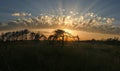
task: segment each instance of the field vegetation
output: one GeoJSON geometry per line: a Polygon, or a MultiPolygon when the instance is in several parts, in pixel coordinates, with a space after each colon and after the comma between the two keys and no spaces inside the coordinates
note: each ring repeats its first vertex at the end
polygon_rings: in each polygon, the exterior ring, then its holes
{"type": "MultiPolygon", "coordinates": [[[[119,42],[118,38],[110,38],[106,40],[102,41],[99,41],[94,39],[86,41],[66,41],[64,40],[63,42],[64,37],[63,37],[63,31],[61,31],[62,34],[60,34],[57,37],[55,33],[54,36],[48,40],[38,40],[36,35],[36,37],[35,40],[19,40],[19,41],[15,39],[13,42],[11,37],[10,40],[11,41],[5,41],[1,40],[0,43],[0,71],[120,71],[120,40],[119,42]],[[63,38],[62,39],[60,39],[58,38],[61,37],[63,38]]],[[[20,38],[22,38],[21,36],[20,38]]],[[[33,39],[32,37],[31,39],[33,39]]]]}

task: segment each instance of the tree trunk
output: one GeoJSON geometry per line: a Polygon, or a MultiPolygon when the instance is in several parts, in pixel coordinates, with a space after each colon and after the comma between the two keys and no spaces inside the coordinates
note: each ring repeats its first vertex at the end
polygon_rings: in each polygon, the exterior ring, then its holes
{"type": "Polygon", "coordinates": [[[62,48],[64,45],[64,34],[62,37],[62,48]]]}

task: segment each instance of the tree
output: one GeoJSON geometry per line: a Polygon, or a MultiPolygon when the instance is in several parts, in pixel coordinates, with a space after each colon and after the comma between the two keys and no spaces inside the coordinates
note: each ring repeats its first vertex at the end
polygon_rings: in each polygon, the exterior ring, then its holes
{"type": "Polygon", "coordinates": [[[54,35],[55,35],[59,36],[64,34],[66,32],[64,30],[58,29],[54,31],[54,35]]]}
{"type": "Polygon", "coordinates": [[[49,43],[56,44],[57,43],[62,45],[63,47],[64,45],[64,40],[65,34],[64,36],[65,32],[65,31],[60,29],[56,29],[58,30],[55,30],[53,35],[50,35],[48,39],[48,40],[51,42],[49,43]],[[53,42],[54,43],[52,43],[52,42],[53,42]]]}
{"type": "Polygon", "coordinates": [[[62,46],[64,46],[64,34],[65,34],[65,31],[64,30],[58,29],[54,31],[54,37],[53,40],[57,41],[56,40],[60,42],[61,39],[61,44],[62,44],[62,46]],[[59,40],[57,40],[58,38],[59,40]],[[60,38],[62,38],[60,39],[60,38]]]}
{"type": "Polygon", "coordinates": [[[1,40],[4,41],[5,37],[4,33],[2,33],[1,36],[1,40]]]}
{"type": "Polygon", "coordinates": [[[33,40],[39,40],[40,39],[40,35],[38,33],[36,34],[35,35],[35,39],[33,40]]]}
{"type": "Polygon", "coordinates": [[[16,41],[19,40],[19,35],[20,37],[19,31],[16,31],[15,33],[16,37],[16,41]]]}
{"type": "Polygon", "coordinates": [[[29,32],[29,30],[25,29],[24,28],[23,33],[25,36],[24,40],[27,40],[27,35],[29,32]]]}
{"type": "MultiPolygon", "coordinates": [[[[69,33],[70,32],[65,32],[64,30],[58,29],[54,31],[54,34],[49,36],[48,39],[48,40],[50,44],[55,44],[53,45],[57,44],[57,43],[62,45],[63,47],[66,40],[67,41],[69,40],[67,39],[73,39],[75,42],[77,40],[78,42],[80,38],[78,37],[80,36],[74,36],[69,33]]],[[[73,40],[71,40],[71,41],[72,41],[73,40]]]]}
{"type": "Polygon", "coordinates": [[[35,33],[34,32],[30,32],[30,39],[33,40],[35,39],[35,33]]]}
{"type": "Polygon", "coordinates": [[[47,38],[45,35],[41,34],[40,36],[40,40],[46,40],[47,38]]]}

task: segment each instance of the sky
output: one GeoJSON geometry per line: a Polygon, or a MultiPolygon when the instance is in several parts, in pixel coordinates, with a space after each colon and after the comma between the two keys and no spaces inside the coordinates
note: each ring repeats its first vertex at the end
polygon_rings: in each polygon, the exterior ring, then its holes
{"type": "Polygon", "coordinates": [[[22,29],[26,28],[31,29],[58,29],[56,28],[63,29],[68,29],[77,31],[76,34],[79,32],[78,36],[79,35],[84,38],[88,39],[89,37],[86,36],[92,36],[100,39],[109,37],[113,37],[115,36],[120,37],[120,15],[120,0],[0,0],[0,32],[5,31],[22,29]]]}

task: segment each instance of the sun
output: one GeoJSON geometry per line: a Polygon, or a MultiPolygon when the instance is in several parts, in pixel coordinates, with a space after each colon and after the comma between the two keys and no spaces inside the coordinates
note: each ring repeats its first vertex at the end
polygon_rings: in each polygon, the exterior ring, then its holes
{"type": "Polygon", "coordinates": [[[63,29],[64,31],[69,33],[73,35],[74,35],[75,32],[69,29],[63,29]]]}

